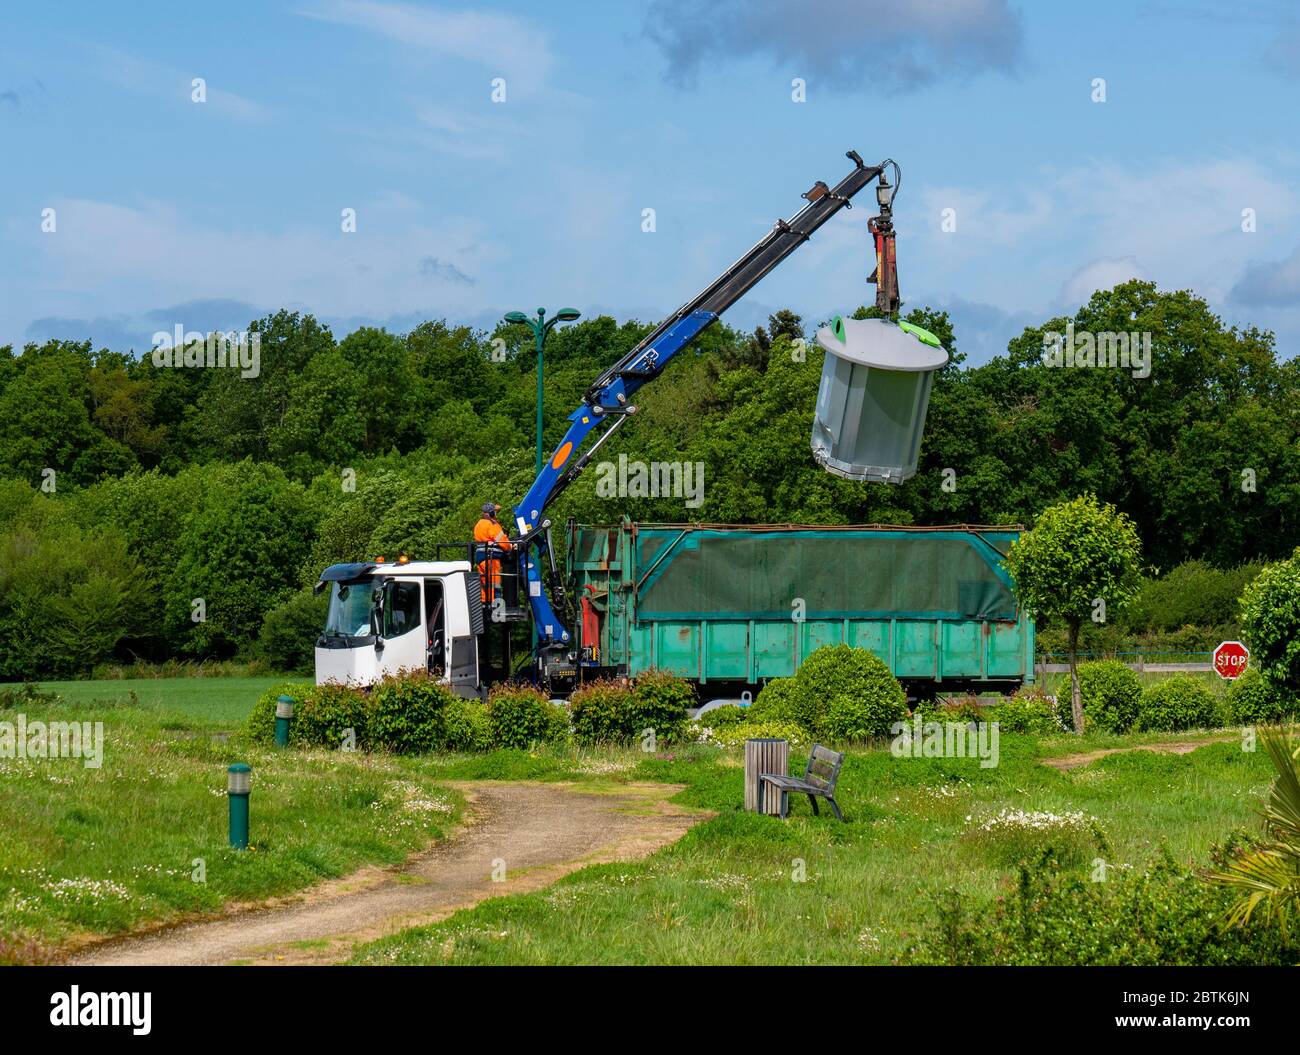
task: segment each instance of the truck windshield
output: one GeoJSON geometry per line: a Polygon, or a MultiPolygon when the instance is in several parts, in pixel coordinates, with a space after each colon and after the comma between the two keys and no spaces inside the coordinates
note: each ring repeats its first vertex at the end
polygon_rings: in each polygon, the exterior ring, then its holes
{"type": "Polygon", "coordinates": [[[349,584],[336,582],[332,584],[326,625],[324,629],[324,636],[364,637],[371,634],[370,614],[376,587],[372,582],[367,582],[349,584]]]}

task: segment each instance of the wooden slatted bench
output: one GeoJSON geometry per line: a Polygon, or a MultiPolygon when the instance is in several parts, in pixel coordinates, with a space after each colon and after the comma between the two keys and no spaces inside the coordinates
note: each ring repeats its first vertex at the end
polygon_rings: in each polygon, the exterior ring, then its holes
{"type": "Polygon", "coordinates": [[[781,774],[760,774],[758,790],[758,813],[763,814],[766,787],[770,785],[781,793],[780,817],[785,818],[788,814],[788,796],[790,792],[807,794],[814,814],[819,814],[817,798],[822,797],[827,799],[837,820],[843,821],[843,817],[834,796],[839,774],[845,755],[831,750],[819,744],[814,744],[811,750],[803,779],[781,774]]]}

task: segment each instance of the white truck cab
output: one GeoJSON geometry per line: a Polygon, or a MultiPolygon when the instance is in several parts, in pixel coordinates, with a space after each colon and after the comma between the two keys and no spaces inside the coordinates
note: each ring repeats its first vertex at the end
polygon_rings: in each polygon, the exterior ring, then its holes
{"type": "Polygon", "coordinates": [[[369,562],[333,565],[322,573],[316,590],[330,589],[327,623],[315,646],[316,683],[367,686],[387,676],[425,670],[464,697],[478,696],[480,684],[479,642],[484,626],[480,578],[467,561],[369,562]]]}

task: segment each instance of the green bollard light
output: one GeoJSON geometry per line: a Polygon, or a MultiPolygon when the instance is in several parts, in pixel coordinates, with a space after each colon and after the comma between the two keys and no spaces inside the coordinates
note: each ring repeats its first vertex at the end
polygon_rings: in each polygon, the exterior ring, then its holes
{"type": "Polygon", "coordinates": [[[288,743],[289,728],[293,713],[293,699],[287,695],[279,695],[276,708],[275,733],[274,742],[277,747],[286,747],[288,743]]]}
{"type": "Polygon", "coordinates": [[[247,848],[249,840],[249,799],[251,787],[251,767],[244,763],[233,763],[228,769],[229,831],[229,843],[232,848],[243,850],[247,848]]]}

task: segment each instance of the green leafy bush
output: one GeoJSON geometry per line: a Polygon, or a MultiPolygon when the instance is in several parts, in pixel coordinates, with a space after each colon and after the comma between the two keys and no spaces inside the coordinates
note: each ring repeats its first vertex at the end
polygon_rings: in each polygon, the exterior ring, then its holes
{"type": "Polygon", "coordinates": [[[802,712],[803,698],[796,686],[793,678],[775,678],[764,685],[749,709],[746,720],[755,722],[772,720],[792,722],[802,726],[807,721],[811,722],[812,714],[806,715],[802,712]]]}
{"type": "MultiPolygon", "coordinates": [[[[245,731],[252,741],[264,744],[274,743],[274,729],[277,703],[279,695],[288,695],[294,700],[295,713],[308,693],[315,689],[311,682],[283,682],[266,690],[253,705],[245,724],[245,731]]],[[[295,735],[294,723],[290,722],[290,742],[302,742],[300,735],[295,735]]]]}
{"type": "Polygon", "coordinates": [[[354,733],[356,750],[367,750],[372,746],[371,719],[374,708],[374,698],[351,686],[333,685],[311,686],[300,701],[296,701],[290,729],[290,743],[294,742],[337,749],[344,744],[349,729],[354,733]]]}
{"type": "Polygon", "coordinates": [[[1280,928],[1256,920],[1240,928],[1227,928],[1221,922],[1235,895],[1225,888],[1215,888],[1169,858],[1150,869],[1136,874],[1112,865],[1106,867],[1104,883],[1064,871],[1056,855],[1049,851],[1036,861],[1021,866],[1015,891],[1009,896],[976,901],[954,889],[940,896],[920,936],[904,956],[906,962],[960,966],[988,965],[1207,966],[1290,965],[1300,960],[1300,935],[1283,938],[1280,928]]]}
{"type": "Polygon", "coordinates": [[[808,746],[813,740],[801,726],[788,720],[772,719],[762,719],[710,728],[706,720],[697,724],[696,735],[699,742],[725,747],[742,746],[747,739],[787,739],[792,747],[808,746]]]}
{"type": "Polygon", "coordinates": [[[749,712],[753,709],[730,704],[726,704],[710,710],[699,716],[697,720],[701,724],[716,728],[733,725],[745,721],[750,717],[749,712]]]}
{"type": "Polygon", "coordinates": [[[586,746],[619,743],[626,737],[626,717],[631,707],[632,690],[625,682],[611,680],[600,680],[587,683],[570,695],[569,704],[575,742],[586,746]]]}
{"type": "Polygon", "coordinates": [[[440,750],[467,752],[487,751],[492,748],[493,730],[487,708],[478,700],[468,700],[453,696],[447,703],[442,712],[442,720],[436,748],[440,750]]]}
{"type": "Polygon", "coordinates": [[[450,689],[426,675],[384,679],[372,688],[373,708],[369,733],[374,744],[402,754],[427,752],[442,747],[444,740],[444,711],[456,698],[450,689]]]}
{"type": "Polygon", "coordinates": [[[1138,731],[1175,731],[1197,728],[1209,728],[1215,726],[1218,710],[1215,696],[1199,681],[1186,673],[1172,676],[1146,688],[1140,696],[1137,717],[1133,728],[1138,731]]]}
{"type": "Polygon", "coordinates": [[[842,644],[816,649],[800,666],[794,678],[797,690],[807,702],[802,709],[813,711],[816,717],[808,732],[835,741],[861,740],[887,735],[892,724],[907,716],[906,694],[885,663],[871,651],[842,644]]]}
{"type": "Polygon", "coordinates": [[[1081,664],[1078,670],[1081,697],[1085,715],[1085,726],[1113,733],[1126,733],[1138,718],[1139,701],[1142,693],[1142,684],[1136,673],[1119,660],[1106,660],[1081,664]]]}
{"type": "Polygon", "coordinates": [[[842,644],[819,648],[807,657],[791,679],[774,679],[762,689],[752,708],[752,720],[781,720],[797,723],[810,737],[835,742],[861,740],[888,735],[891,724],[907,717],[906,694],[883,661],[868,650],[842,644]]]}
{"type": "Polygon", "coordinates": [[[1262,566],[1257,563],[1247,563],[1235,568],[1223,569],[1212,567],[1199,559],[1173,566],[1163,577],[1143,581],[1129,609],[1121,615],[1121,621],[1130,629],[1172,631],[1187,627],[1223,626],[1235,624],[1239,613],[1239,599],[1244,589],[1258,576],[1262,566]]]}
{"type": "Polygon", "coordinates": [[[629,711],[624,727],[625,736],[631,740],[640,740],[646,730],[653,730],[656,742],[671,744],[681,739],[687,722],[687,708],[696,706],[698,701],[691,685],[680,677],[660,670],[647,670],[637,676],[633,685],[629,711]]]}
{"type": "Polygon", "coordinates": [[[533,688],[524,686],[508,686],[494,690],[489,698],[487,710],[494,746],[524,749],[543,743],[559,743],[568,738],[569,716],[565,709],[552,703],[545,695],[533,688]]]}
{"type": "Polygon", "coordinates": [[[1021,734],[1049,734],[1061,731],[1062,727],[1052,703],[1042,692],[1018,693],[990,710],[989,719],[998,722],[1000,731],[1021,734]]]}
{"type": "Polygon", "coordinates": [[[1300,691],[1300,548],[1289,560],[1266,566],[1242,594],[1242,631],[1255,663],[1272,680],[1293,690],[1300,691]]]}
{"type": "Polygon", "coordinates": [[[314,595],[310,589],[297,592],[268,611],[263,619],[257,642],[257,651],[275,670],[306,674],[313,669],[315,643],[325,622],[328,605],[328,593],[314,595]]]}
{"type": "Polygon", "coordinates": [[[1227,694],[1225,710],[1228,721],[1237,725],[1269,724],[1300,716],[1300,700],[1295,693],[1266,678],[1257,668],[1249,667],[1232,684],[1227,694]]]}

